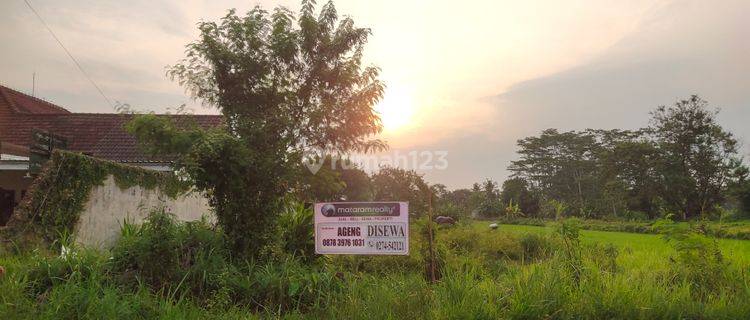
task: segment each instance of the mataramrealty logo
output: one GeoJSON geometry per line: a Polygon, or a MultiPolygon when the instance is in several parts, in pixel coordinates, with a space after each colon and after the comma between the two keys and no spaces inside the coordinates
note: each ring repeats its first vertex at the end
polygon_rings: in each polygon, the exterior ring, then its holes
{"type": "Polygon", "coordinates": [[[400,204],[396,202],[387,202],[377,203],[369,202],[367,203],[332,203],[324,204],[321,208],[321,215],[328,217],[338,217],[361,216],[400,216],[400,204]]]}

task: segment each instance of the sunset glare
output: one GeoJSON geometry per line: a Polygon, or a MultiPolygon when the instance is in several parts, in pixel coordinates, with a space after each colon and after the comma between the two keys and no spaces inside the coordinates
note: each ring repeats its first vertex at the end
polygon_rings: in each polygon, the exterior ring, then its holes
{"type": "Polygon", "coordinates": [[[385,134],[397,132],[406,127],[413,121],[414,111],[414,103],[412,97],[408,91],[402,88],[391,88],[386,89],[386,93],[382,101],[375,108],[379,115],[383,126],[383,130],[385,134]]]}

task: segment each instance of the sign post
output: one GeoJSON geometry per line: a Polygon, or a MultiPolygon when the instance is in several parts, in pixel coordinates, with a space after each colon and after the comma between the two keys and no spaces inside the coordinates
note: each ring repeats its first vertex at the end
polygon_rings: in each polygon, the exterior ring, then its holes
{"type": "Polygon", "coordinates": [[[316,203],[314,208],[315,226],[315,245],[317,254],[345,254],[368,255],[409,255],[409,218],[407,202],[333,202],[331,203],[316,203]]]}

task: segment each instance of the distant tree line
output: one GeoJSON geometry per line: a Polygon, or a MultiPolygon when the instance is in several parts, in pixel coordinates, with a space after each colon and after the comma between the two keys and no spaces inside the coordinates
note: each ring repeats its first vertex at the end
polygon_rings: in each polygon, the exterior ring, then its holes
{"type": "Polygon", "coordinates": [[[595,129],[561,132],[555,129],[544,130],[539,136],[526,137],[517,142],[519,158],[508,167],[513,176],[504,183],[501,198],[505,205],[512,202],[518,205],[523,214],[531,216],[549,216],[559,210],[562,214],[584,217],[600,217],[607,216],[629,218],[638,217],[651,218],[670,213],[684,219],[722,214],[727,208],[746,212],[750,207],[748,200],[748,170],[738,153],[738,143],[731,133],[723,129],[716,121],[717,110],[709,109],[708,103],[696,95],[668,107],[662,106],[651,112],[650,126],[636,130],[605,130],[595,129]]]}

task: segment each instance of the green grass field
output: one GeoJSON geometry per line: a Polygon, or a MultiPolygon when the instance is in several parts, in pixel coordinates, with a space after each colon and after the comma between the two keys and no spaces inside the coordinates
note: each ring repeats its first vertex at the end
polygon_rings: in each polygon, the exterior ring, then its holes
{"type": "MultiPolygon", "coordinates": [[[[580,230],[582,243],[607,243],[615,245],[624,252],[622,262],[628,265],[644,265],[648,266],[656,262],[661,263],[666,262],[667,257],[675,252],[663,239],[662,235],[586,230],[580,230]]],[[[722,239],[716,239],[725,257],[734,264],[750,266],[750,241],[746,240],[722,239]]],[[[535,233],[542,234],[554,234],[554,228],[550,226],[545,227],[521,225],[501,225],[497,232],[507,232],[513,234],[535,233]]],[[[476,230],[487,229],[487,222],[475,222],[473,226],[476,230]]]]}

